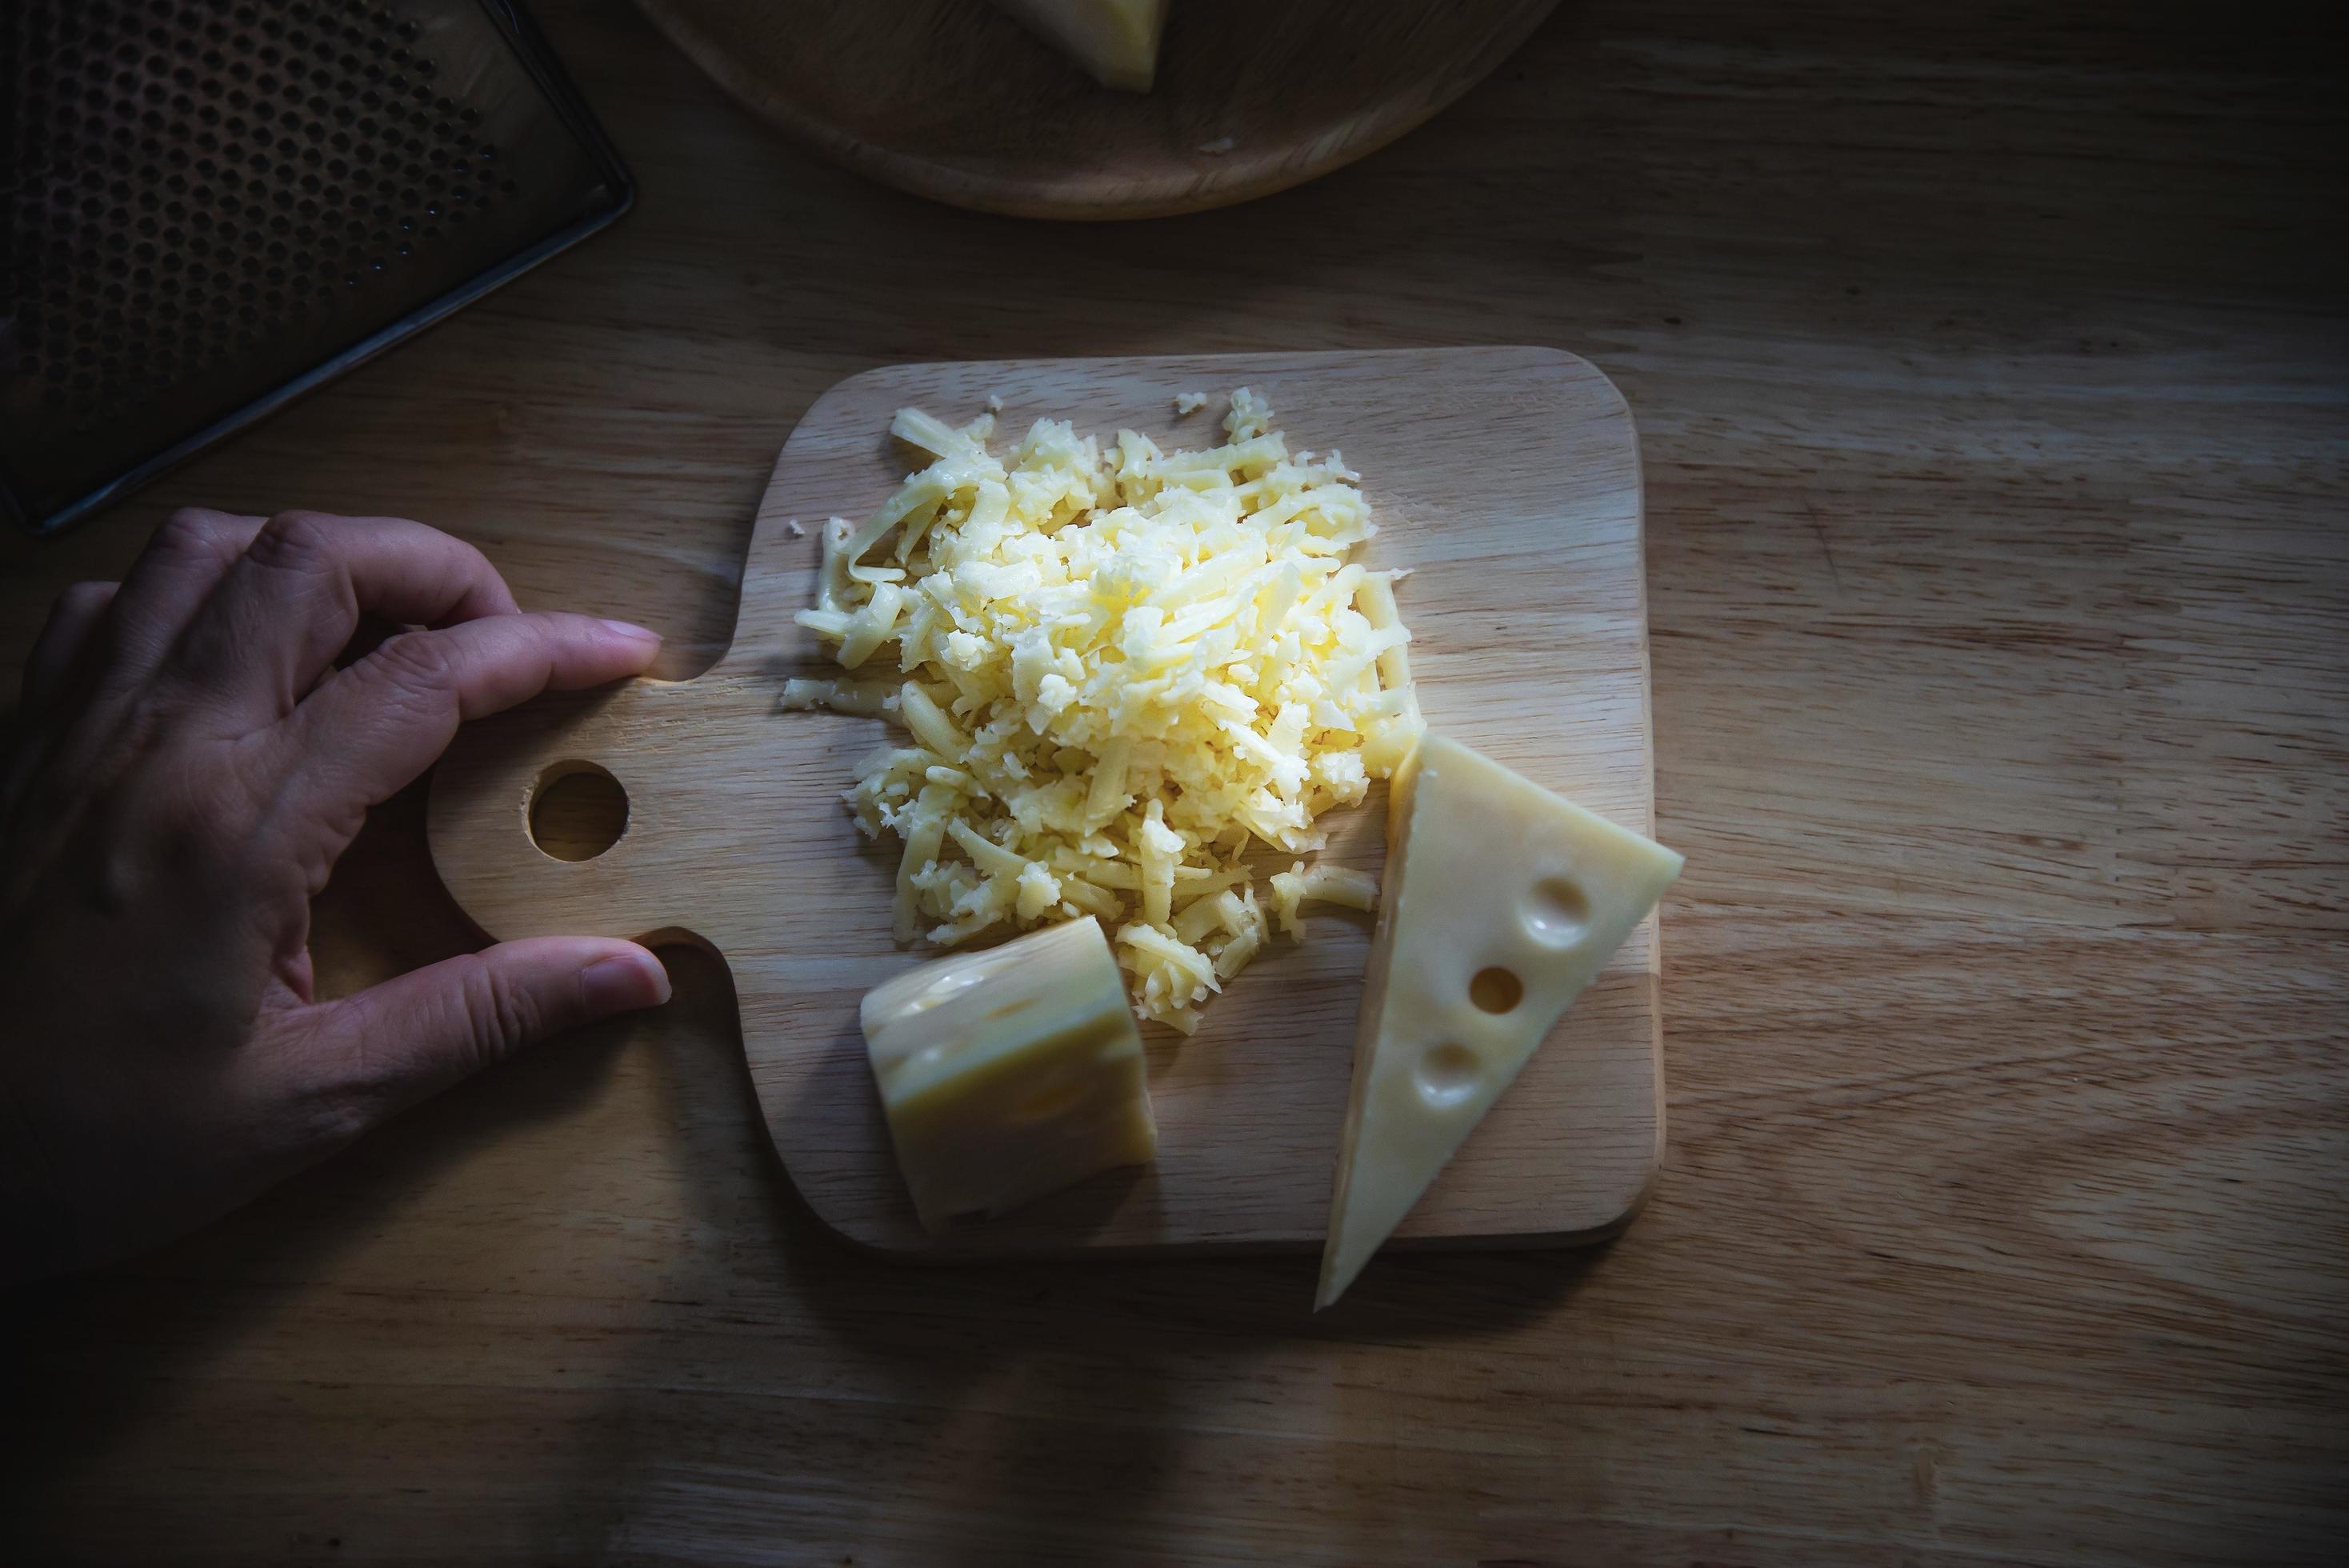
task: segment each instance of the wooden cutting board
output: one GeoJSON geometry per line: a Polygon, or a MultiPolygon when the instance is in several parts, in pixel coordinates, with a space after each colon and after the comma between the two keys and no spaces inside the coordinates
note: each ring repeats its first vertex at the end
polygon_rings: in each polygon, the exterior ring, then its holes
{"type": "Polygon", "coordinates": [[[642,9],[680,48],[750,108],[844,165],[912,192],[958,205],[1023,216],[1085,220],[1159,216],[1213,208],[1287,189],[1367,155],[1428,119],[1499,66],[1553,9],[1557,0],[1476,0],[1475,5],[1364,4],[1362,0],[1178,0],[1167,23],[1154,89],[1146,95],[1108,90],[985,0],[638,0],[642,9]]]}
{"type": "MultiPolygon", "coordinates": [[[[833,671],[827,655],[791,617],[809,602],[823,519],[870,512],[916,461],[885,434],[893,411],[909,403],[958,423],[999,396],[1008,436],[1049,415],[1110,436],[1130,426],[1170,447],[1215,445],[1221,404],[1177,418],[1174,395],[1250,386],[1269,398],[1294,448],[1344,450],[1381,527],[1365,559],[1413,569],[1398,590],[1430,723],[1628,827],[1651,831],[1652,769],[1639,462],[1630,414],[1612,385],[1585,361],[1550,349],[1489,349],[914,365],[874,370],[836,385],[810,409],[781,451],[756,521],[732,649],[705,676],[549,698],[467,727],[437,770],[429,810],[432,852],[452,894],[497,938],[562,933],[688,939],[716,950],[731,968],[751,1078],[781,1160],[815,1213],[849,1240],[884,1251],[970,1258],[1159,1248],[1318,1248],[1322,1239],[1369,933],[1362,916],[1317,915],[1302,945],[1278,942],[1209,1006],[1195,1037],[1145,1028],[1162,1149],[1154,1167],[1112,1173],[933,1244],[919,1230],[895,1172],[856,1020],[865,990],[935,954],[892,947],[888,913],[896,844],[863,841],[839,799],[856,759],[884,738],[880,720],[777,710],[785,678],[833,671]],[[627,795],[626,830],[605,853],[581,861],[550,857],[529,836],[533,796],[551,780],[584,769],[607,771],[627,795]]],[[[1565,1244],[1599,1238],[1630,1216],[1656,1171],[1661,1143],[1657,932],[1651,915],[1561,1024],[1400,1230],[1406,1242],[1470,1245],[1565,1244]]],[[[1330,816],[1334,858],[1375,872],[1382,861],[1383,786],[1360,809],[1330,816]]]]}

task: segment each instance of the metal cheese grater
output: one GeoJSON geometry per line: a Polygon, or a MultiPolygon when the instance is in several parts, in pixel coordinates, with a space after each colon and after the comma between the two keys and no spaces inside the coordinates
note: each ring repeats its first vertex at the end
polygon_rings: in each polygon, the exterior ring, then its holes
{"type": "Polygon", "coordinates": [[[64,527],[612,222],[633,200],[627,173],[524,14],[502,0],[6,0],[1,4],[0,214],[0,509],[36,532],[64,527]]]}

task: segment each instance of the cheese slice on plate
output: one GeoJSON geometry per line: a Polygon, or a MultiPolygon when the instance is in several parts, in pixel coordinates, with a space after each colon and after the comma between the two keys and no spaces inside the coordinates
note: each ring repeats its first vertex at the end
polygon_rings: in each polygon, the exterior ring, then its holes
{"type": "Polygon", "coordinates": [[[1108,87],[1146,93],[1152,88],[1158,49],[1169,0],[996,0],[998,5],[1108,87]]]}
{"type": "Polygon", "coordinates": [[[1588,812],[1457,743],[1429,733],[1391,792],[1384,894],[1366,980],[1316,1309],[1334,1302],[1392,1232],[1561,1017],[1680,872],[1682,856],[1588,812]]]}

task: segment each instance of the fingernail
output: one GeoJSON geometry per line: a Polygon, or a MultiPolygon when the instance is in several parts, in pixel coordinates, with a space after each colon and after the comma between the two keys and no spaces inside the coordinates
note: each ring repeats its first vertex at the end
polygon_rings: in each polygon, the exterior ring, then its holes
{"type": "Polygon", "coordinates": [[[600,624],[608,630],[624,638],[634,641],[657,645],[662,640],[659,634],[640,625],[616,619],[603,619],[600,624]]]}
{"type": "Polygon", "coordinates": [[[663,965],[649,953],[607,955],[581,971],[581,982],[586,1005],[598,1016],[665,1004],[671,995],[671,986],[663,965]]]}

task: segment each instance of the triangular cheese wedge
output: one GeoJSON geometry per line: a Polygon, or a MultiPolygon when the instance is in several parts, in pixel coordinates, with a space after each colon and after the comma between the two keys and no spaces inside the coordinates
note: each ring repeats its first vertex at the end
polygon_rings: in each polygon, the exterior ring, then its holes
{"type": "Polygon", "coordinates": [[[1414,1204],[1567,1010],[1678,875],[1683,857],[1578,807],[1464,747],[1431,733],[1395,780],[1390,799],[1388,861],[1356,1043],[1350,1099],[1341,1138],[1316,1310],[1335,1301],[1414,1204]]]}
{"type": "Polygon", "coordinates": [[[1158,49],[1169,0],[997,0],[997,4],[1107,86],[1133,92],[1148,92],[1153,84],[1158,49]]]}

